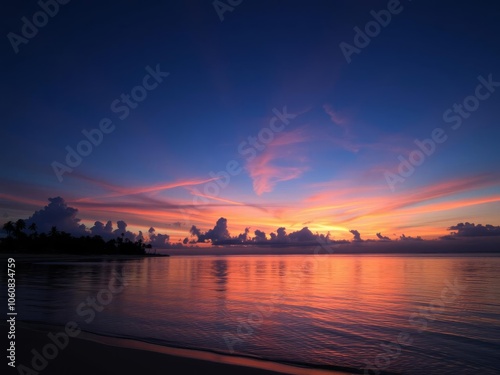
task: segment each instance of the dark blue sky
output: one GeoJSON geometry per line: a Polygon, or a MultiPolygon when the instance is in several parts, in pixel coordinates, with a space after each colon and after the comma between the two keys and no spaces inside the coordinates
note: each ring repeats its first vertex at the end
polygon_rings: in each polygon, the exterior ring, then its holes
{"type": "Polygon", "coordinates": [[[500,7],[494,1],[462,2],[402,1],[385,28],[347,62],[338,44],[343,42],[354,45],[355,27],[362,29],[374,18],[369,12],[387,10],[388,1],[243,1],[220,19],[211,1],[128,2],[69,1],[16,53],[7,34],[22,35],[23,17],[31,20],[40,7],[35,1],[9,2],[2,11],[2,113],[0,214],[9,219],[26,217],[45,204],[48,197],[61,196],[76,208],[84,222],[125,219],[133,228],[143,229],[151,225],[168,229],[171,222],[183,223],[174,230],[183,235],[192,223],[205,228],[224,215],[236,232],[247,226],[273,230],[282,225],[299,230],[305,221],[313,231],[333,231],[339,237],[350,237],[348,230],[355,228],[372,238],[376,232],[421,234],[433,237],[461,219],[498,225],[500,190],[498,139],[500,92],[480,91],[491,95],[477,101],[477,106],[455,131],[442,117],[447,110],[475,93],[479,76],[500,83],[500,7]],[[114,126],[77,166],[57,177],[53,162],[64,164],[68,146],[73,149],[85,138],[81,131],[98,128],[102,118],[110,118],[114,126]],[[148,67],[170,73],[147,96],[123,121],[111,109],[111,103],[143,83],[148,67]],[[430,138],[434,128],[444,128],[447,139],[406,177],[401,174],[399,156],[408,161],[416,141],[430,138]],[[276,111],[282,113],[285,109],[296,116],[279,132],[271,131],[273,139],[248,160],[249,139],[268,127],[276,111]],[[210,172],[224,171],[233,159],[241,170],[226,183],[223,177],[210,182],[210,172]]]}

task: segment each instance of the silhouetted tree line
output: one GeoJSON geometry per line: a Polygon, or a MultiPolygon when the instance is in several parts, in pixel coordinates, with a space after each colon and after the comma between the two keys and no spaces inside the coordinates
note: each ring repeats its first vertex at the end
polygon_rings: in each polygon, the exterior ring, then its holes
{"type": "Polygon", "coordinates": [[[26,223],[21,219],[15,222],[9,221],[3,225],[3,230],[7,233],[7,237],[0,239],[0,252],[32,253],[72,254],[89,255],[100,255],[115,254],[138,255],[146,254],[146,249],[152,248],[150,244],[146,244],[141,240],[133,242],[126,238],[120,237],[106,241],[102,237],[97,235],[76,237],[64,231],[58,231],[54,225],[48,233],[38,233],[36,224],[34,222],[28,227],[29,233],[26,233],[26,223]]]}

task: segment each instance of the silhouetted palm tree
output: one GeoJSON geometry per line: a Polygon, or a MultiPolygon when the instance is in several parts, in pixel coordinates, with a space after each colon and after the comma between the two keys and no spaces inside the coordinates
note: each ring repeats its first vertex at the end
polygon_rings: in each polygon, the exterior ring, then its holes
{"type": "Polygon", "coordinates": [[[16,221],[15,226],[14,233],[17,238],[21,238],[21,237],[25,236],[23,232],[23,231],[26,227],[24,220],[20,219],[16,221]]]}
{"type": "Polygon", "coordinates": [[[56,226],[52,226],[49,234],[50,234],[51,237],[55,237],[59,234],[57,230],[57,227],[56,226]]]}
{"type": "Polygon", "coordinates": [[[24,220],[20,219],[18,220],[17,220],[15,224],[16,230],[16,231],[20,231],[19,232],[25,229],[26,228],[26,224],[24,220]]]}
{"type": "Polygon", "coordinates": [[[30,224],[28,228],[32,233],[30,236],[32,238],[36,238],[37,236],[37,227],[36,223],[32,222],[34,223],[30,224]]]}
{"type": "Polygon", "coordinates": [[[16,221],[15,225],[17,230],[21,231],[25,229],[26,228],[26,224],[24,220],[20,219],[16,221]]]}
{"type": "Polygon", "coordinates": [[[9,236],[14,232],[15,228],[14,223],[11,221],[7,221],[3,226],[3,230],[8,233],[6,234],[9,236]]]}

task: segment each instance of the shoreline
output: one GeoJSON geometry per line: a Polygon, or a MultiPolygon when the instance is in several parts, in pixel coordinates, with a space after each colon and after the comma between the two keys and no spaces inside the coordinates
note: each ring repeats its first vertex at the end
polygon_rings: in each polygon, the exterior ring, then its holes
{"type": "Polygon", "coordinates": [[[136,260],[154,258],[167,258],[171,255],[165,254],[149,254],[141,255],[107,254],[101,255],[91,254],[87,255],[79,254],[57,254],[49,253],[45,254],[37,253],[0,253],[0,257],[5,259],[14,258],[18,262],[46,262],[55,261],[59,262],[72,261],[88,261],[125,260],[136,260]]]}
{"type": "MultiPolygon", "coordinates": [[[[254,248],[250,250],[244,249],[237,249],[219,248],[218,247],[206,249],[193,249],[179,250],[167,249],[168,253],[163,253],[140,255],[99,255],[91,254],[87,255],[75,254],[51,254],[29,253],[0,253],[0,259],[14,258],[18,262],[79,262],[121,261],[132,260],[138,260],[154,258],[169,258],[205,256],[283,256],[316,255],[311,251],[307,251],[300,249],[294,249],[294,251],[284,252],[270,252],[265,249],[254,248]]],[[[414,256],[447,257],[500,257],[500,249],[495,249],[495,251],[461,252],[444,252],[440,251],[432,252],[403,252],[399,253],[391,252],[349,252],[337,251],[330,254],[321,254],[321,256],[399,256],[403,257],[414,256]]]]}
{"type": "MultiPolygon", "coordinates": [[[[201,350],[165,346],[128,338],[121,338],[82,331],[75,337],[71,337],[66,347],[59,352],[54,359],[48,361],[47,367],[40,371],[40,375],[46,374],[70,374],[75,375],[91,373],[95,375],[114,373],[127,374],[135,374],[139,371],[151,374],[164,374],[166,369],[177,368],[179,373],[216,373],[221,375],[237,373],[241,375],[276,375],[280,374],[301,375],[345,375],[362,372],[352,369],[330,369],[307,367],[276,362],[268,360],[201,350]]],[[[41,353],[46,345],[52,343],[47,335],[51,333],[56,334],[65,330],[63,326],[17,321],[16,328],[16,366],[23,365],[30,368],[34,349],[41,353]]],[[[11,373],[18,373],[15,368],[10,367],[11,373]]],[[[6,324],[0,324],[6,329],[6,324]]]]}

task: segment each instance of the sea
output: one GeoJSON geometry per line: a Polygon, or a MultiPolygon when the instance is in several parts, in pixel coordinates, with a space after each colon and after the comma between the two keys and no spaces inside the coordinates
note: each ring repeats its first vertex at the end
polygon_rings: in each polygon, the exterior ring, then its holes
{"type": "MultiPolygon", "coordinates": [[[[18,261],[16,265],[16,308],[18,320],[56,325],[76,322],[82,330],[103,335],[134,339],[160,345],[203,350],[232,355],[259,358],[296,365],[337,369],[368,374],[390,373],[416,375],[500,374],[500,256],[490,255],[315,255],[266,255],[176,256],[126,260],[56,261],[52,260],[18,261]]],[[[6,294],[2,293],[0,304],[7,306],[6,294]]],[[[2,272],[1,283],[6,285],[6,275],[2,272]]]]}

